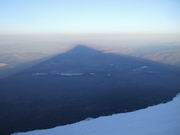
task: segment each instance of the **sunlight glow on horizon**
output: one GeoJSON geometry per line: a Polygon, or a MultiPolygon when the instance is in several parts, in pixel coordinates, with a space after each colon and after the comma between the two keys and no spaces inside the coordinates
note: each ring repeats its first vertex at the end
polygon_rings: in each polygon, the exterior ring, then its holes
{"type": "Polygon", "coordinates": [[[180,33],[180,1],[176,0],[150,0],[152,1],[144,0],[112,0],[108,1],[98,0],[75,0],[25,0],[0,0],[0,33],[3,34],[11,33],[15,34],[22,33],[64,33],[69,34],[82,33],[154,33],[169,34],[180,33]]]}

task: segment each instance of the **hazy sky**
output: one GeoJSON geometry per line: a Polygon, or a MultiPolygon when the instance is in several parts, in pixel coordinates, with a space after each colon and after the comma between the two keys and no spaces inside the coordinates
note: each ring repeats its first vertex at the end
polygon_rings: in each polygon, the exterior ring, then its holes
{"type": "Polygon", "coordinates": [[[0,0],[0,33],[65,33],[180,33],[180,0],[0,0]]]}

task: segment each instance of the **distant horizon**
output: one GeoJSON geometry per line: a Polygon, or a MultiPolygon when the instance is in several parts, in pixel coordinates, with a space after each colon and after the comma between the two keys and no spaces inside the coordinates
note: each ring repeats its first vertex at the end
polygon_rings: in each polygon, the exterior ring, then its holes
{"type": "Polygon", "coordinates": [[[174,33],[160,33],[156,32],[158,33],[142,32],[143,33],[139,32],[140,33],[133,32],[129,33],[123,32],[102,32],[104,33],[100,32],[80,32],[82,33],[74,32],[75,33],[71,32],[73,33],[63,32],[65,33],[61,32],[63,33],[59,32],[31,32],[33,33],[27,32],[13,32],[15,33],[11,32],[7,33],[3,32],[2,34],[0,31],[0,36],[3,35],[180,35],[180,32],[174,33]]]}
{"type": "Polygon", "coordinates": [[[180,34],[180,1],[176,0],[153,0],[149,1],[143,0],[110,0],[112,1],[94,0],[89,1],[87,0],[52,0],[25,0],[2,0],[0,3],[0,34],[58,34],[56,33],[65,34],[77,34],[110,33],[125,33],[140,34],[144,33],[155,34],[180,34]]]}

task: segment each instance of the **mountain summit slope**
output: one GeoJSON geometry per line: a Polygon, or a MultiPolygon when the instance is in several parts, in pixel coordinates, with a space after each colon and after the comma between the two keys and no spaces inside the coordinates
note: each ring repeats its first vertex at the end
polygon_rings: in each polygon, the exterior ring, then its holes
{"type": "Polygon", "coordinates": [[[18,133],[13,135],[93,135],[114,135],[116,134],[135,135],[176,135],[180,134],[179,124],[180,122],[180,116],[179,118],[180,110],[180,96],[177,96],[171,101],[165,104],[161,104],[144,109],[132,112],[119,114],[110,116],[102,117],[95,119],[94,119],[87,121],[82,121],[78,123],[68,125],[64,126],[61,126],[50,129],[33,131],[25,133],[18,133]]]}

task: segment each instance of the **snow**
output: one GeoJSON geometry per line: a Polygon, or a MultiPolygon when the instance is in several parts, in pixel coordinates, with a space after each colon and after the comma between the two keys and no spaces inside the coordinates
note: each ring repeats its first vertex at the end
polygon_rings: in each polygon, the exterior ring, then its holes
{"type": "Polygon", "coordinates": [[[144,65],[145,66],[141,66],[132,70],[134,72],[143,72],[152,74],[156,74],[160,72],[159,71],[155,71],[149,70],[150,68],[148,66],[144,65]]]}
{"type": "Polygon", "coordinates": [[[77,123],[63,126],[56,127],[51,129],[33,131],[24,133],[17,133],[12,135],[180,135],[180,95],[179,95],[176,97],[171,101],[167,103],[163,104],[161,104],[144,109],[132,112],[127,113],[123,113],[110,116],[101,117],[96,119],[85,120],[77,123]]]}
{"type": "Polygon", "coordinates": [[[139,68],[144,69],[148,68],[148,66],[142,66],[139,68]]]}
{"type": "Polygon", "coordinates": [[[95,75],[95,73],[88,73],[91,75],[95,75]]]}
{"type": "Polygon", "coordinates": [[[33,76],[41,76],[48,75],[48,73],[32,73],[33,76]]]}
{"type": "Polygon", "coordinates": [[[56,72],[44,73],[38,72],[40,73],[32,73],[33,76],[39,76],[52,75],[56,75],[69,77],[70,75],[70,77],[73,76],[81,76],[85,74],[83,73],[62,73],[56,72]]]}
{"type": "Polygon", "coordinates": [[[84,73],[60,73],[61,76],[80,76],[84,75],[84,73]]]}

